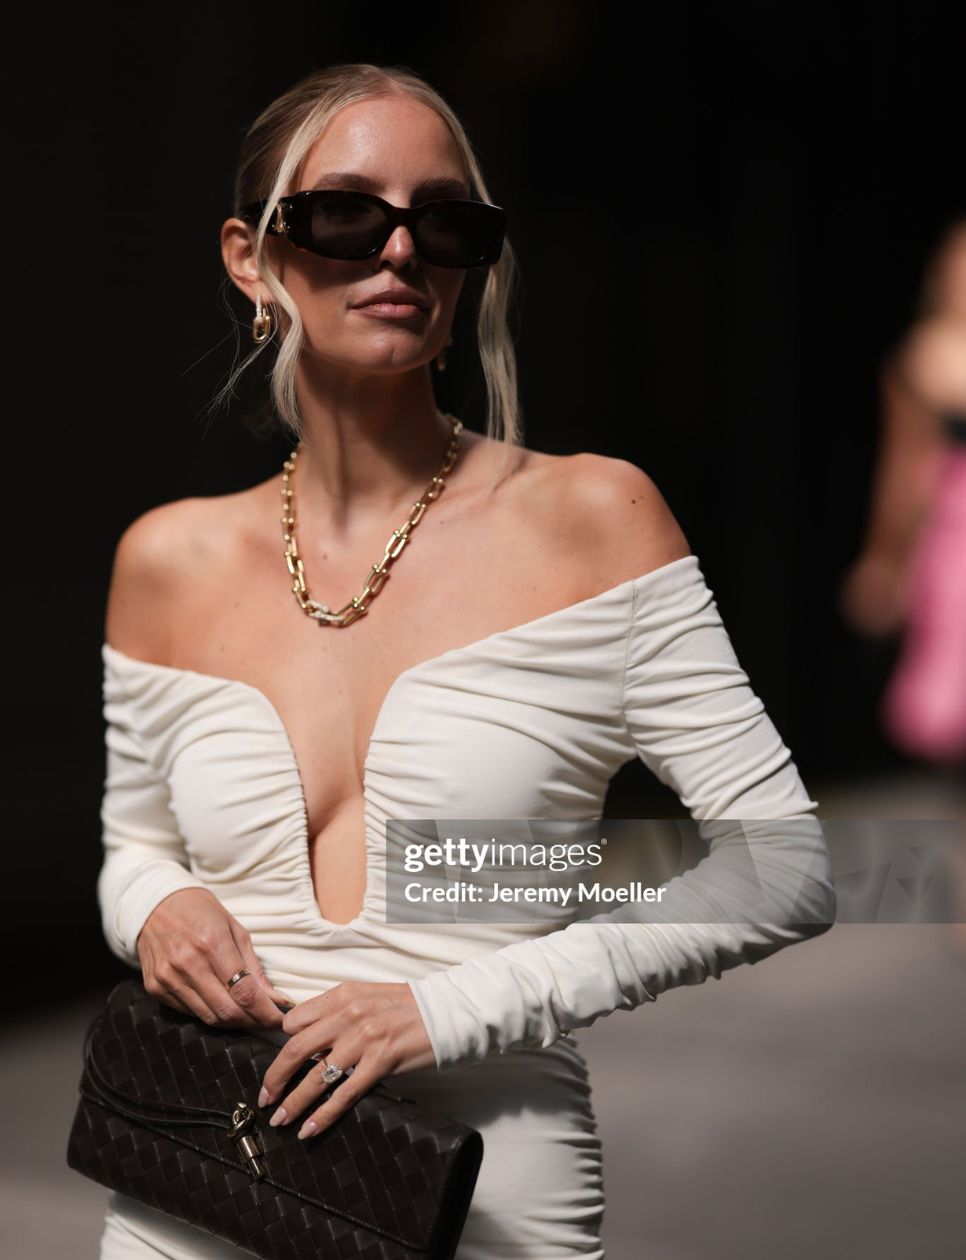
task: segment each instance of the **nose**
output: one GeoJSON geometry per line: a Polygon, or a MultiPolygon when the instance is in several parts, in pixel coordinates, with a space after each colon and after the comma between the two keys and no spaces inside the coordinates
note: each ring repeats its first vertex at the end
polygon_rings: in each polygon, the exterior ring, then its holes
{"type": "Polygon", "coordinates": [[[398,225],[389,237],[380,253],[380,257],[390,259],[394,264],[399,265],[416,257],[415,243],[409,229],[403,225],[398,225]]]}

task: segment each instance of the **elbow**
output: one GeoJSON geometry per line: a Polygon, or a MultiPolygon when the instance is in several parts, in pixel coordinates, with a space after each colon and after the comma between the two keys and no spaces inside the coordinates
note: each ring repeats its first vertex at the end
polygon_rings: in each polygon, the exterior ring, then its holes
{"type": "Polygon", "coordinates": [[[788,917],[793,921],[792,926],[801,932],[804,938],[818,937],[829,931],[836,921],[838,912],[838,899],[832,872],[831,857],[825,835],[818,820],[809,815],[796,822],[792,833],[796,840],[796,853],[794,861],[789,861],[785,886],[790,891],[798,884],[792,911],[788,917]]]}
{"type": "Polygon", "coordinates": [[[829,931],[836,921],[838,909],[837,895],[833,882],[830,878],[814,881],[802,896],[795,914],[795,927],[799,929],[806,938],[818,937],[829,931]]]}

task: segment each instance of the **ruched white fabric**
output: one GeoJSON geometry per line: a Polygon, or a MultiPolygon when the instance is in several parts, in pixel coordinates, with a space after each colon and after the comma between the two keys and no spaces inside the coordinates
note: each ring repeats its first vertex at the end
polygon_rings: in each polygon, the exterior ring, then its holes
{"type": "MultiPolygon", "coordinates": [[[[105,856],[98,887],[105,937],[114,954],[137,967],[136,936],[153,908],[168,894],[186,887],[206,887],[246,926],[271,982],[299,1001],[346,981],[408,981],[424,1020],[438,1066],[405,1075],[405,1092],[482,1130],[486,1154],[457,1260],[603,1256],[601,1158],[585,1065],[571,1032],[616,1009],[633,1009],[676,984],[695,984],[825,930],[834,918],[834,896],[823,833],[793,760],[737,659],[696,556],[688,555],[563,609],[417,664],[398,676],[382,703],[364,763],[366,890],[360,914],[344,925],[323,918],[313,890],[305,806],[299,767],[281,717],[262,691],[241,681],[140,661],[103,643],[107,765],[102,815],[105,856]],[[695,869],[669,882],[662,907],[648,906],[646,923],[625,911],[551,929],[530,923],[392,924],[386,914],[386,826],[388,819],[515,818],[578,820],[600,818],[609,781],[622,765],[637,756],[676,793],[710,845],[710,855],[695,869]]],[[[119,1195],[111,1196],[101,1258],[235,1256],[235,1251],[119,1195]]]]}

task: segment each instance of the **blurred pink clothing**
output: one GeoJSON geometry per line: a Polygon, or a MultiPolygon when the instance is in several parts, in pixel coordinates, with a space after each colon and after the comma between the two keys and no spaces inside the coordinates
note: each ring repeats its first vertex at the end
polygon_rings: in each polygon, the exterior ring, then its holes
{"type": "Polygon", "coordinates": [[[966,760],[966,442],[963,435],[964,418],[949,417],[950,442],[943,454],[935,498],[912,557],[909,578],[909,613],[900,655],[881,702],[880,716],[890,740],[909,754],[942,764],[966,760]]]}

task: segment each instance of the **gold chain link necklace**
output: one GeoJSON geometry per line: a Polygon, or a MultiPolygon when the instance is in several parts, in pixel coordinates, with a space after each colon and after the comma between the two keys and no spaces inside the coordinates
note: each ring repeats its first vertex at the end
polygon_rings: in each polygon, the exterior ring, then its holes
{"type": "Polygon", "coordinates": [[[463,422],[448,413],[439,413],[453,424],[453,433],[440,470],[432,479],[423,494],[414,504],[405,522],[400,528],[393,530],[381,560],[371,567],[363,590],[336,612],[310,597],[296,539],[294,487],[292,479],[298,456],[304,444],[301,440],[283,465],[281,493],[283,510],[281,518],[285,546],[284,554],[293,582],[292,589],[301,610],[321,624],[346,626],[367,613],[369,603],[381,590],[391,567],[409,540],[411,531],[420,521],[430,501],[435,500],[445,485],[445,478],[455,464],[459,451],[463,422]]]}

